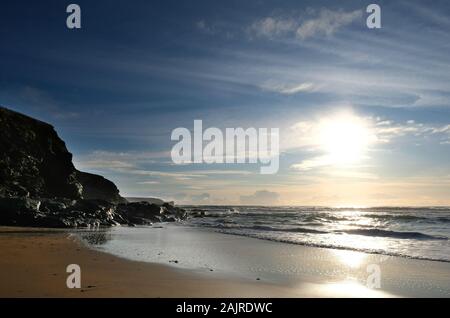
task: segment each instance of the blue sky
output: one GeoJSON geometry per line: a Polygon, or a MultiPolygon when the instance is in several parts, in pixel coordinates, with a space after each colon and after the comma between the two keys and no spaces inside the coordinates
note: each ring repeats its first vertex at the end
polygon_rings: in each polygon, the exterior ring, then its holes
{"type": "Polygon", "coordinates": [[[372,30],[366,27],[366,7],[371,1],[132,1],[77,1],[82,11],[82,30],[70,30],[65,27],[67,1],[18,1],[0,5],[0,104],[52,123],[73,153],[76,167],[104,175],[117,184],[124,196],[157,196],[183,203],[208,204],[375,205],[450,205],[450,3],[443,1],[377,1],[382,10],[382,29],[372,30]],[[170,139],[171,131],[178,127],[193,128],[193,119],[202,119],[205,127],[280,127],[281,153],[279,174],[269,176],[260,175],[258,165],[174,165],[168,155],[174,143],[170,139]],[[338,166],[326,153],[328,149],[318,136],[327,124],[338,120],[364,127],[364,154],[350,165],[338,166]]]}

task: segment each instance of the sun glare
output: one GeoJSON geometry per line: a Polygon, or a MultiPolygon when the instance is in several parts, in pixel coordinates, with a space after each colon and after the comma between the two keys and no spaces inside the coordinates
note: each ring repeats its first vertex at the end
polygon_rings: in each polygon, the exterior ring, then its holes
{"type": "Polygon", "coordinates": [[[352,268],[358,268],[363,262],[367,256],[367,254],[353,251],[341,250],[334,250],[333,252],[336,256],[339,261],[344,264],[352,268]]]}
{"type": "Polygon", "coordinates": [[[351,114],[343,114],[324,120],[320,123],[319,134],[320,145],[333,165],[347,165],[359,162],[364,156],[373,137],[368,123],[363,119],[351,114]]]}

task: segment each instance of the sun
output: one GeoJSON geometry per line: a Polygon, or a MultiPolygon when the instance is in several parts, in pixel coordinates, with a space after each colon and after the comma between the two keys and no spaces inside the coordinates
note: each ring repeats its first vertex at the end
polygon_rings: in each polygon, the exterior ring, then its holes
{"type": "Polygon", "coordinates": [[[319,145],[326,154],[329,162],[334,165],[347,165],[354,164],[361,161],[364,157],[374,137],[368,121],[351,113],[344,113],[322,120],[319,125],[319,145]]]}

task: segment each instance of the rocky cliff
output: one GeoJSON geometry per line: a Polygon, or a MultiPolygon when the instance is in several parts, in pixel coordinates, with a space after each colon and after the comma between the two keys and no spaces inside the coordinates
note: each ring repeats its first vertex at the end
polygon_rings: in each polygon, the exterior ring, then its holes
{"type": "Polygon", "coordinates": [[[160,206],[146,202],[127,203],[125,199],[121,197],[115,184],[101,176],[83,172],[76,170],[72,162],[72,155],[51,125],[5,108],[0,107],[0,225],[36,226],[57,227],[100,226],[108,226],[120,224],[149,224],[156,221],[176,221],[186,216],[185,211],[168,204],[160,206]]]}
{"type": "Polygon", "coordinates": [[[84,199],[96,199],[108,201],[114,203],[124,203],[128,201],[119,195],[119,191],[115,184],[109,180],[101,176],[89,173],[78,171],[76,171],[75,175],[75,179],[81,184],[82,188],[82,195],[84,199]]]}
{"type": "Polygon", "coordinates": [[[72,155],[68,151],[64,142],[60,139],[52,126],[13,111],[0,107],[0,125],[1,129],[0,140],[0,196],[5,197],[15,196],[36,197],[62,197],[74,199],[82,198],[82,186],[75,178],[75,168],[72,163],[72,155]]]}

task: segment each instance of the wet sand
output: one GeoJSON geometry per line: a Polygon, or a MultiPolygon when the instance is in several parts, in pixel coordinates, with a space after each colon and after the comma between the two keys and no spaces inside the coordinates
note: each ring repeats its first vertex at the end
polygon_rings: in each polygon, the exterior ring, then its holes
{"type": "MultiPolygon", "coordinates": [[[[12,228],[0,227],[0,249],[2,253],[0,260],[0,297],[385,297],[408,296],[438,296],[449,297],[445,288],[450,283],[450,265],[446,263],[411,260],[406,261],[393,259],[386,270],[388,275],[404,276],[405,286],[395,283],[398,288],[394,290],[382,290],[370,289],[359,283],[339,277],[334,280],[322,275],[311,275],[303,280],[297,280],[291,284],[269,282],[252,277],[246,278],[232,276],[226,277],[215,272],[205,273],[158,264],[128,260],[89,248],[77,240],[68,232],[55,230],[12,228]],[[66,267],[70,264],[78,264],[81,268],[81,289],[69,289],[66,285],[67,276],[66,267]],[[415,284],[430,284],[424,289],[414,288],[415,284]],[[434,286],[434,281],[442,283],[434,286]],[[429,294],[422,291],[431,290],[429,294]]],[[[330,266],[332,272],[335,262],[319,260],[308,260],[310,265],[330,266]]],[[[317,250],[320,254],[328,250],[298,246],[300,254],[317,250]]],[[[241,238],[250,244],[266,244],[262,241],[241,238]]],[[[306,261],[299,258],[299,262],[306,261]]]]}
{"type": "Polygon", "coordinates": [[[184,273],[167,266],[126,260],[104,253],[92,250],[72,239],[67,234],[52,230],[2,228],[0,236],[0,248],[2,255],[0,262],[0,297],[254,297],[297,296],[284,288],[261,284],[205,278],[189,273],[184,273]],[[81,268],[82,289],[70,289],[65,286],[68,275],[65,268],[70,264],[78,264],[81,268]]]}

